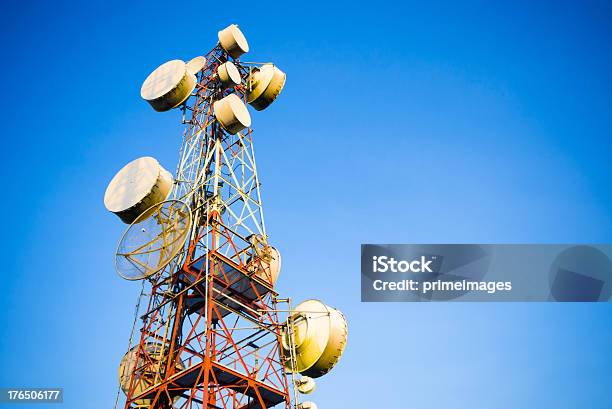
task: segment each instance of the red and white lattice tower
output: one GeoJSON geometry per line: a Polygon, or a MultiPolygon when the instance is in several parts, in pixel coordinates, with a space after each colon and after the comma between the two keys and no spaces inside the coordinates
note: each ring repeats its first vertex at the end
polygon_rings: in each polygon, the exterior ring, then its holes
{"type": "Polygon", "coordinates": [[[274,65],[241,62],[238,57],[248,51],[248,43],[236,24],[219,31],[219,43],[209,52],[188,62],[173,60],[161,65],[146,78],[140,94],[157,111],[182,110],[185,127],[177,170],[174,177],[152,157],[138,158],[122,168],[111,181],[104,196],[105,207],[129,226],[120,240],[115,259],[117,272],[127,280],[142,280],[143,288],[138,302],[129,348],[119,367],[119,384],[125,395],[122,401],[118,392],[115,408],[167,408],[262,409],[277,406],[299,409],[317,409],[313,402],[298,403],[298,392],[306,395],[315,389],[314,379],[325,375],[335,366],[343,352],[347,341],[347,322],[340,311],[317,300],[305,300],[293,309],[289,298],[280,299],[274,287],[281,268],[280,254],[269,242],[265,227],[248,105],[259,111],[266,109],[277,97],[285,84],[285,74],[274,65]],[[280,320],[279,313],[286,313],[286,318],[280,320]]]}
{"type": "Polygon", "coordinates": [[[254,133],[249,127],[233,135],[224,128],[214,113],[214,104],[232,93],[246,104],[248,81],[228,88],[220,84],[218,68],[227,61],[233,62],[242,79],[250,78],[252,65],[239,63],[219,43],[200,60],[205,64],[196,72],[197,84],[182,107],[186,124],[171,198],[189,207],[190,220],[181,226],[189,228],[186,243],[164,268],[149,277],[141,301],[141,329],[133,333],[133,343],[120,371],[121,382],[126,388],[125,408],[267,408],[278,405],[290,408],[290,382],[281,346],[281,328],[274,285],[280,262],[278,252],[269,245],[265,227],[253,142],[254,133]]]}

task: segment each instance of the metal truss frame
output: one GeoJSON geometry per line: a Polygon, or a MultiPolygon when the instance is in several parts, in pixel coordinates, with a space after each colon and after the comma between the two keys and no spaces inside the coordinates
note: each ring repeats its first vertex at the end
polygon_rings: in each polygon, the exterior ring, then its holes
{"type": "MultiPolygon", "coordinates": [[[[147,309],[137,313],[142,321],[141,331],[131,334],[137,348],[136,359],[123,407],[173,408],[267,408],[281,404],[287,409],[292,405],[289,390],[295,386],[289,380],[283,354],[277,294],[271,281],[268,238],[266,233],[253,146],[253,131],[248,129],[235,135],[228,134],[214,118],[213,103],[233,91],[246,103],[247,83],[230,90],[221,88],[216,78],[217,67],[230,58],[218,44],[206,56],[206,66],[200,71],[195,92],[182,108],[185,127],[172,198],[186,203],[191,207],[192,219],[190,235],[184,250],[162,271],[150,277],[138,303],[147,309]]],[[[249,76],[250,66],[234,60],[243,77],[249,76]]]]}

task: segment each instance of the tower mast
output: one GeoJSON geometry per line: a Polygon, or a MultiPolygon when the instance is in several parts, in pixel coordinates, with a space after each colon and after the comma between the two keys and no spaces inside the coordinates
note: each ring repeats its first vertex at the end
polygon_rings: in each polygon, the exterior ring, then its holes
{"type": "Polygon", "coordinates": [[[130,226],[120,240],[115,259],[118,274],[129,280],[144,280],[128,351],[120,363],[119,382],[126,398],[120,405],[118,393],[116,408],[163,408],[264,409],[280,405],[288,409],[317,409],[313,402],[298,404],[297,393],[310,394],[315,388],[314,378],[327,374],[337,363],[344,350],[347,338],[347,323],[341,312],[316,300],[307,300],[292,308],[290,299],[280,299],[274,287],[281,268],[280,252],[269,244],[263,214],[259,180],[253,146],[254,136],[246,103],[259,111],[268,107],[280,93],[285,83],[285,74],[272,64],[243,63],[238,58],[250,48],[238,26],[232,25],[219,32],[219,43],[204,56],[197,57],[188,62],[174,60],[164,63],[149,75],[142,86],[141,95],[157,111],[182,109],[184,130],[177,168],[174,177],[152,157],[138,158],[122,168],[111,181],[104,195],[105,207],[130,226]],[[279,313],[287,313],[287,319],[281,323],[279,313]],[[280,302],[289,305],[284,310],[277,307],[280,302]]]}
{"type": "MultiPolygon", "coordinates": [[[[175,408],[219,407],[228,408],[267,408],[281,403],[290,406],[289,386],[283,363],[280,326],[270,268],[273,253],[267,242],[251,129],[231,135],[214,119],[213,104],[232,92],[246,102],[246,85],[236,85],[233,90],[220,88],[216,76],[219,65],[228,60],[225,51],[218,45],[206,55],[206,64],[198,74],[193,105],[183,107],[185,115],[189,116],[184,133],[179,164],[176,172],[173,198],[189,205],[192,215],[190,236],[184,253],[151,279],[152,288],[136,351],[136,368],[131,374],[125,407],[144,406],[154,408],[168,407],[172,401],[175,408]]],[[[242,76],[248,76],[249,67],[237,64],[242,76]]]]}

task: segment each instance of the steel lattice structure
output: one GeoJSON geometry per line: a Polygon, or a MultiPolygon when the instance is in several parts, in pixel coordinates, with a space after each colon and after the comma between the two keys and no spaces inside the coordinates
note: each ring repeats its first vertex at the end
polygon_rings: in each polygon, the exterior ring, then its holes
{"type": "MultiPolygon", "coordinates": [[[[197,74],[198,81],[195,91],[183,107],[185,128],[172,198],[186,203],[191,210],[191,228],[185,248],[160,272],[150,277],[139,302],[144,310],[136,313],[143,321],[139,331],[133,332],[130,347],[137,345],[135,364],[128,376],[130,386],[123,407],[128,408],[140,407],[161,408],[267,408],[277,405],[291,406],[293,383],[283,365],[285,359],[281,347],[281,323],[277,306],[278,299],[270,278],[270,248],[266,233],[253,146],[253,132],[251,128],[232,136],[220,126],[213,113],[213,103],[231,92],[235,93],[246,103],[248,83],[240,85],[231,90],[224,90],[215,77],[218,65],[231,58],[218,44],[206,56],[206,66],[197,74]]],[[[233,60],[244,78],[249,75],[250,65],[233,60]]]]}

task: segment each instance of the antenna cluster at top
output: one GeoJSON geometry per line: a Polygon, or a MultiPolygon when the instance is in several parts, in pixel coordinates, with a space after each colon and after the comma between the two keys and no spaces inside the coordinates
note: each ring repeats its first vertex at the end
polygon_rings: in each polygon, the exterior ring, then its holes
{"type": "MultiPolygon", "coordinates": [[[[225,61],[218,65],[215,76],[221,89],[230,89],[241,84],[246,80],[247,101],[254,109],[260,111],[266,108],[278,97],[286,81],[286,74],[273,64],[267,63],[254,66],[249,65],[248,76],[243,80],[240,70],[236,65],[243,66],[237,59],[249,51],[249,46],[245,37],[237,25],[233,24],[218,32],[219,45],[233,61],[225,61]]],[[[161,65],[146,78],[141,89],[141,95],[155,110],[161,112],[182,106],[197,87],[197,74],[202,70],[206,63],[205,57],[199,55],[188,62],[181,60],[171,60],[161,65]]],[[[230,93],[221,99],[215,102],[213,107],[215,117],[222,127],[230,134],[235,134],[250,126],[251,121],[250,115],[243,101],[235,94],[230,93]]]]}

